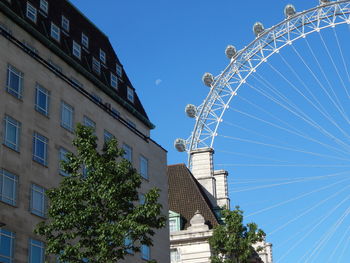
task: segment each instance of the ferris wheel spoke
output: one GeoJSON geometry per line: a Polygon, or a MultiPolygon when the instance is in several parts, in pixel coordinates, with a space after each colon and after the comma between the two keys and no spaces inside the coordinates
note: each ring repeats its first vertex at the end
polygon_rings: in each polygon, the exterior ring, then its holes
{"type": "Polygon", "coordinates": [[[339,255],[337,263],[340,263],[340,259],[341,261],[344,257],[345,252],[350,250],[347,249],[350,247],[349,244],[350,246],[350,235],[348,235],[346,242],[344,244],[342,251],[339,255]]]}
{"type": "Polygon", "coordinates": [[[343,48],[341,46],[338,35],[335,29],[333,27],[333,32],[335,37],[338,49],[341,56],[342,61],[347,77],[349,84],[350,82],[350,75],[348,70],[348,66],[344,56],[343,48]]]}
{"type": "Polygon", "coordinates": [[[332,252],[328,258],[328,262],[330,262],[336,257],[336,253],[340,248],[341,245],[344,244],[344,241],[347,236],[349,236],[350,230],[350,225],[343,234],[339,241],[338,241],[336,246],[333,250],[332,252]]]}
{"type": "MultiPolygon", "coordinates": [[[[251,154],[247,154],[238,152],[235,152],[223,150],[218,149],[215,151],[219,152],[232,155],[241,156],[256,159],[272,161],[277,162],[289,163],[288,161],[272,158],[260,156],[251,154]]],[[[220,166],[220,164],[215,164],[218,166],[220,166]]]]}

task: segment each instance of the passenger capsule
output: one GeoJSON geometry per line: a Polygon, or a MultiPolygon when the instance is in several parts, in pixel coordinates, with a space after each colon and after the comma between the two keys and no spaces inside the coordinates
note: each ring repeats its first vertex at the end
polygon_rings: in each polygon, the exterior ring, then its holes
{"type": "Polygon", "coordinates": [[[203,83],[207,86],[210,87],[211,85],[214,81],[213,75],[210,73],[205,73],[202,78],[203,83]]]}
{"type": "Polygon", "coordinates": [[[197,110],[196,106],[192,104],[188,104],[185,108],[185,111],[188,117],[193,118],[197,117],[196,116],[197,110]]]}
{"type": "Polygon", "coordinates": [[[256,22],[253,27],[253,30],[256,37],[257,37],[265,30],[263,24],[260,22],[256,22]]]}
{"type": "Polygon", "coordinates": [[[186,151],[186,143],[184,139],[179,138],[175,140],[174,145],[177,150],[177,151],[182,152],[186,151]]]}
{"type": "Polygon", "coordinates": [[[326,4],[330,2],[329,0],[320,0],[320,4],[326,4]]]}
{"type": "Polygon", "coordinates": [[[236,48],[234,46],[230,45],[228,45],[225,50],[225,52],[226,56],[230,59],[236,55],[236,48]]]}
{"type": "Polygon", "coordinates": [[[296,14],[296,10],[294,6],[290,4],[289,4],[285,7],[284,12],[285,15],[287,19],[288,18],[295,15],[296,14]]]}

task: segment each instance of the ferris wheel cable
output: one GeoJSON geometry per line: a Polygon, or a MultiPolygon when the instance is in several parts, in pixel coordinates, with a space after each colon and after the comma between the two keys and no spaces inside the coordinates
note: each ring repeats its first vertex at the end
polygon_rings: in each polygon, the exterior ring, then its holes
{"type": "Polygon", "coordinates": [[[335,29],[333,27],[333,30],[335,37],[337,45],[339,52],[341,55],[343,65],[347,76],[348,82],[350,82],[350,75],[348,70],[348,66],[346,62],[342,47],[341,46],[338,35],[335,29]]]}
{"type": "Polygon", "coordinates": [[[350,225],[345,232],[344,230],[344,232],[342,236],[339,241],[338,241],[336,246],[333,250],[328,259],[328,262],[331,262],[335,257],[335,251],[336,253],[339,248],[340,248],[341,244],[343,244],[345,237],[347,237],[349,235],[350,231],[350,225]]]}
{"type": "Polygon", "coordinates": [[[303,236],[290,247],[289,248],[276,262],[277,263],[285,257],[296,247],[306,238],[323,222],[330,216],[331,216],[336,209],[337,209],[344,203],[350,199],[350,196],[349,196],[345,198],[329,211],[328,212],[326,215],[321,218],[319,218],[317,219],[317,223],[312,226],[312,228],[308,229],[309,230],[305,233],[303,233],[303,236]]]}
{"type": "Polygon", "coordinates": [[[332,55],[331,55],[326,43],[325,42],[321,32],[320,32],[319,36],[324,47],[330,60],[331,60],[333,66],[340,81],[349,99],[350,97],[350,95],[347,89],[343,79],[340,73],[338,68],[335,63],[333,58],[332,55]]]}
{"type": "Polygon", "coordinates": [[[311,118],[304,113],[302,112],[304,116],[301,115],[288,107],[289,106],[284,105],[280,102],[271,96],[262,91],[257,88],[252,86],[248,83],[245,84],[249,86],[249,87],[256,91],[285,109],[301,119],[311,126],[320,131],[325,135],[329,137],[333,140],[340,146],[341,146],[347,150],[349,150],[349,145],[347,144],[343,141],[338,138],[321,126],[311,118]]]}
{"type": "Polygon", "coordinates": [[[308,151],[301,149],[294,148],[281,146],[252,140],[236,137],[224,135],[217,135],[217,136],[225,138],[232,140],[250,143],[269,147],[274,148],[290,151],[303,153],[306,154],[311,155],[328,158],[334,159],[341,160],[349,161],[350,159],[346,158],[337,157],[329,155],[317,153],[316,152],[308,151]]]}
{"type": "Polygon", "coordinates": [[[345,251],[349,251],[347,248],[349,247],[350,241],[350,235],[349,235],[346,242],[343,244],[345,244],[340,255],[339,255],[337,263],[340,263],[340,261],[343,257],[345,253],[345,251]]]}
{"type": "Polygon", "coordinates": [[[324,203],[337,196],[344,191],[350,187],[349,185],[344,187],[343,188],[330,196],[320,201],[311,207],[299,214],[295,217],[294,218],[289,220],[285,223],[282,225],[278,227],[273,227],[274,230],[270,232],[267,233],[267,236],[271,236],[280,230],[284,228],[293,222],[294,222],[305,215],[309,213],[324,203]]]}
{"type": "MultiPolygon", "coordinates": [[[[305,261],[302,259],[306,256],[303,256],[300,260],[300,262],[305,262],[306,263],[310,261],[308,260],[311,260],[310,262],[317,258],[318,254],[315,255],[316,251],[317,253],[329,240],[334,234],[339,227],[343,222],[350,212],[350,207],[346,209],[346,210],[342,215],[332,226],[322,237],[316,244],[316,247],[311,250],[309,255],[305,260],[305,261]],[[313,259],[311,261],[313,255],[317,256],[313,259]]],[[[306,254],[310,252],[308,250],[306,254]]]]}
{"type": "Polygon", "coordinates": [[[323,90],[332,102],[341,113],[342,111],[342,116],[344,117],[345,115],[345,118],[349,124],[349,120],[344,109],[344,108],[335,92],[329,79],[325,73],[323,68],[320,63],[311,46],[306,38],[305,37],[305,41],[311,54],[312,54],[313,59],[315,60],[319,70],[320,70],[328,85],[328,87],[332,93],[336,101],[336,103],[333,99],[328,92],[327,89],[323,89],[323,85],[321,86],[323,90]]]}
{"type": "Polygon", "coordinates": [[[348,175],[350,174],[349,171],[345,171],[345,172],[334,173],[321,176],[311,177],[303,179],[293,180],[289,182],[278,183],[266,185],[255,186],[253,187],[243,188],[236,190],[232,191],[233,193],[244,192],[253,190],[270,188],[272,187],[279,186],[296,183],[305,182],[323,179],[331,177],[335,177],[341,175],[347,174],[348,175]]]}
{"type": "Polygon", "coordinates": [[[250,163],[233,163],[227,164],[223,163],[219,163],[218,166],[225,167],[231,167],[229,166],[238,167],[295,167],[314,168],[322,168],[320,167],[327,168],[343,168],[350,167],[350,165],[338,164],[340,165],[334,164],[334,165],[314,164],[300,164],[302,163],[296,164],[278,164],[262,163],[258,163],[254,164],[250,163]]]}
{"type": "Polygon", "coordinates": [[[254,215],[262,213],[272,209],[280,206],[300,199],[311,194],[327,189],[344,182],[350,180],[350,178],[346,178],[344,179],[326,186],[321,187],[316,189],[302,194],[298,196],[278,203],[273,205],[266,208],[261,209],[255,212],[251,213],[246,216],[246,218],[250,217],[254,215]]]}
{"type": "Polygon", "coordinates": [[[313,138],[299,130],[294,127],[290,125],[286,122],[277,117],[271,113],[262,108],[246,99],[241,96],[238,96],[237,98],[246,102],[256,108],[261,112],[263,112],[267,114],[275,119],[279,121],[288,127],[292,129],[289,130],[293,131],[294,130],[299,136],[307,138],[307,139],[319,144],[329,149],[332,149],[333,151],[337,151],[342,153],[346,155],[348,155],[348,152],[346,152],[335,147],[329,145],[313,138]]]}
{"type": "MultiPolygon", "coordinates": [[[[311,141],[323,146],[324,147],[329,149],[333,151],[334,152],[342,153],[346,155],[349,155],[349,152],[346,152],[335,147],[319,141],[311,137],[300,134],[299,133],[287,128],[283,127],[279,125],[268,121],[250,114],[233,108],[228,108],[231,110],[239,113],[248,117],[259,121],[270,125],[271,126],[287,132],[291,134],[295,135],[309,141],[311,141]]],[[[237,126],[232,124],[231,126],[237,126]]],[[[227,123],[227,121],[224,122],[227,123]]]]}
{"type": "MultiPolygon", "coordinates": [[[[267,64],[279,75],[296,91],[301,95],[302,95],[305,100],[306,100],[317,110],[328,120],[342,133],[345,137],[350,138],[349,134],[344,131],[330,115],[329,117],[329,113],[325,113],[318,107],[308,98],[301,92],[299,90],[294,84],[290,81],[277,69],[269,63],[267,64]]],[[[294,50],[297,50],[294,48],[293,46],[294,50]]]]}

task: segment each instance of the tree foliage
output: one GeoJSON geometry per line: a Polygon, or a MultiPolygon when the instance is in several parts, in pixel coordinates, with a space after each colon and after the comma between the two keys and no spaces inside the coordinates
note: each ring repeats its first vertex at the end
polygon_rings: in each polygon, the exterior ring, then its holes
{"type": "MultiPolygon", "coordinates": [[[[249,223],[246,225],[243,224],[243,212],[238,206],[232,211],[224,209],[222,213],[224,224],[215,227],[213,234],[209,241],[212,251],[211,263],[248,263],[255,251],[252,245],[264,240],[265,234],[255,223],[249,223]]],[[[263,248],[259,248],[256,250],[260,251],[263,248]]]]}
{"type": "Polygon", "coordinates": [[[73,144],[76,148],[76,154],[70,153],[66,155],[68,161],[62,163],[63,168],[70,176],[64,177],[62,181],[58,187],[47,191],[47,195],[49,199],[48,220],[39,224],[34,231],[46,239],[46,253],[58,255],[61,262],[102,262],[115,262],[126,257],[131,251],[136,252],[140,251],[141,245],[152,245],[152,237],[155,233],[154,229],[165,227],[166,217],[161,214],[161,204],[158,203],[159,189],[153,188],[145,195],[145,202],[140,204],[138,194],[142,181],[140,176],[128,161],[122,158],[124,151],[118,148],[117,141],[112,139],[106,143],[100,153],[97,149],[97,138],[93,133],[91,129],[78,124],[73,144]],[[84,168],[87,174],[83,173],[84,168]]]}

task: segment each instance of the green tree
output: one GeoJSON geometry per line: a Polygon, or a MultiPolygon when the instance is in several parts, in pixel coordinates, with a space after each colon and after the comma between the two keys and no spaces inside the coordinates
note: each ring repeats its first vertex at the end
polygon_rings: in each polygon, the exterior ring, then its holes
{"type": "MultiPolygon", "coordinates": [[[[236,206],[235,210],[232,211],[225,209],[221,211],[224,223],[214,228],[213,234],[209,241],[212,251],[211,263],[248,263],[256,251],[252,245],[256,243],[264,240],[265,234],[255,223],[249,223],[245,226],[243,223],[243,211],[239,209],[239,206],[236,206]]],[[[259,251],[263,248],[258,248],[257,251],[259,251]]]]}
{"type": "Polygon", "coordinates": [[[158,203],[159,189],[153,188],[145,195],[145,203],[139,204],[138,190],[141,185],[142,181],[140,176],[128,161],[122,158],[124,151],[118,148],[117,141],[113,138],[105,144],[101,152],[97,151],[97,138],[91,129],[79,124],[76,130],[76,137],[72,143],[76,148],[76,154],[70,153],[66,155],[68,161],[61,163],[64,170],[71,175],[64,178],[58,187],[47,191],[47,195],[49,199],[48,220],[39,223],[34,232],[46,238],[46,253],[58,255],[61,262],[74,262],[108,263],[117,262],[132,252],[139,252],[142,245],[152,246],[152,237],[155,233],[154,229],[165,227],[166,217],[161,214],[162,205],[158,203]]]}

